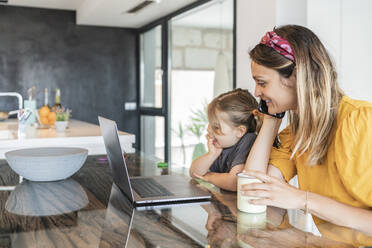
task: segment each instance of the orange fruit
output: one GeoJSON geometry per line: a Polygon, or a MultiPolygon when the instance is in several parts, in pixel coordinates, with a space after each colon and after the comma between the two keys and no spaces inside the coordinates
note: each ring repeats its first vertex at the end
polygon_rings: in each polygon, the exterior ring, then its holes
{"type": "Polygon", "coordinates": [[[45,106],[42,106],[40,109],[40,116],[43,117],[47,117],[50,112],[50,111],[49,107],[45,106]]]}
{"type": "Polygon", "coordinates": [[[41,117],[40,118],[40,122],[45,125],[49,124],[49,121],[47,117],[43,116],[41,117]]]}
{"type": "Polygon", "coordinates": [[[54,112],[50,112],[48,115],[48,120],[50,125],[53,125],[55,123],[56,119],[56,113],[54,112]]]}

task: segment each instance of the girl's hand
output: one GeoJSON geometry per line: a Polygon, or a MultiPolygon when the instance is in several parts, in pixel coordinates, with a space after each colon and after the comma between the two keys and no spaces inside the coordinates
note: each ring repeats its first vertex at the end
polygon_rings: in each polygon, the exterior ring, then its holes
{"type": "Polygon", "coordinates": [[[205,177],[201,175],[195,173],[191,174],[193,175],[193,177],[206,181],[207,181],[205,177]]]}
{"type": "Polygon", "coordinates": [[[194,173],[193,172],[193,177],[200,179],[204,181],[209,182],[210,174],[211,173],[206,173],[205,175],[201,175],[194,173]]]}
{"type": "Polygon", "coordinates": [[[215,141],[214,137],[208,133],[206,136],[208,148],[208,152],[218,157],[221,153],[222,151],[222,147],[218,146],[215,141]]]}
{"type": "Polygon", "coordinates": [[[305,209],[306,199],[306,192],[298,189],[274,177],[272,177],[264,173],[250,170],[251,171],[245,171],[245,174],[255,177],[262,181],[264,183],[254,183],[242,185],[241,189],[237,190],[242,190],[242,194],[248,196],[259,197],[259,199],[251,199],[249,202],[253,204],[262,205],[268,205],[286,209],[305,209]]]}

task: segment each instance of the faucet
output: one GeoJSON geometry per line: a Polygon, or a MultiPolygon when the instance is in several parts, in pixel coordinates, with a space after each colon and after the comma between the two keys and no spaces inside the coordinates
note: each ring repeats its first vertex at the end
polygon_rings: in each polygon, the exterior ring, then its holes
{"type": "Polygon", "coordinates": [[[19,106],[19,110],[22,110],[23,108],[23,99],[22,95],[16,92],[0,92],[0,96],[14,96],[18,98],[19,106]]]}
{"type": "Polygon", "coordinates": [[[17,97],[19,105],[19,109],[16,111],[10,111],[9,114],[16,114],[17,112],[17,116],[20,123],[24,124],[24,122],[28,119],[32,112],[32,110],[28,109],[23,110],[23,99],[22,95],[16,92],[0,92],[0,96],[13,96],[17,97]]]}

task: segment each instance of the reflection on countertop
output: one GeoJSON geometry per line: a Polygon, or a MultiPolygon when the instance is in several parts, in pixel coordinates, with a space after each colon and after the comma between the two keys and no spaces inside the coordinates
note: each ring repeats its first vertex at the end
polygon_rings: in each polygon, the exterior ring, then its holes
{"type": "Polygon", "coordinates": [[[34,216],[43,216],[58,215],[73,212],[83,208],[90,202],[84,190],[76,180],[70,179],[52,182],[34,182],[25,180],[20,184],[16,186],[14,190],[10,194],[5,204],[5,208],[8,212],[19,215],[34,216]]]}
{"type": "MultiPolygon", "coordinates": [[[[151,247],[310,247],[351,247],[363,245],[372,245],[372,239],[354,230],[325,223],[318,226],[321,236],[299,230],[290,224],[287,211],[279,208],[269,207],[265,213],[253,215],[239,212],[236,207],[236,193],[219,190],[215,190],[207,185],[200,185],[203,189],[208,190],[214,195],[211,202],[133,209],[129,202],[112,182],[111,172],[103,156],[88,156],[86,163],[71,179],[43,188],[37,183],[28,182],[17,186],[15,191],[0,191],[0,243],[6,247],[151,247]],[[17,188],[25,187],[27,192],[34,191],[41,194],[44,200],[49,200],[48,206],[61,211],[54,215],[55,211],[43,216],[38,211],[42,209],[35,209],[38,216],[25,215],[14,214],[7,210],[10,201],[18,200],[17,188]],[[77,199],[88,199],[87,204],[79,209],[77,199]],[[76,209],[70,208],[68,202],[75,204],[76,209]]],[[[143,175],[158,175],[169,173],[166,169],[157,168],[156,162],[134,154],[128,154],[127,161],[130,175],[136,176],[143,175]]],[[[18,176],[8,166],[5,160],[0,160],[0,186],[18,185],[18,176]]],[[[190,183],[199,183],[190,179],[190,183]]],[[[35,198],[30,201],[39,201],[35,198]]]]}

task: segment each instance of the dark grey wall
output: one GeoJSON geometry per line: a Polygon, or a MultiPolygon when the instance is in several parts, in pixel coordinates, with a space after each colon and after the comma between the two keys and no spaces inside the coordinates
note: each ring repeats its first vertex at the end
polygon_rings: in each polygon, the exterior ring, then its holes
{"type": "MultiPolygon", "coordinates": [[[[119,129],[138,135],[138,120],[136,111],[124,111],[124,101],[136,101],[136,31],[131,29],[79,26],[75,25],[75,12],[69,11],[4,6],[0,5],[0,92],[9,91],[16,91],[26,97],[27,88],[36,85],[38,106],[43,104],[44,87],[50,88],[49,102],[54,103],[55,88],[61,88],[61,100],[63,105],[72,109],[73,118],[98,124],[97,117],[98,113],[118,121],[119,129]]],[[[0,110],[10,110],[17,108],[16,99],[0,97],[0,110]]]]}

